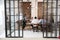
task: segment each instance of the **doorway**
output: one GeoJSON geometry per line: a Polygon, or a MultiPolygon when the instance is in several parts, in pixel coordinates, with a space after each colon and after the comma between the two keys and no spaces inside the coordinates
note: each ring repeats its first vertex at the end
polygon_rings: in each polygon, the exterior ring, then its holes
{"type": "Polygon", "coordinates": [[[45,12],[47,8],[46,5],[48,3],[44,2],[45,6],[44,4],[44,14],[43,13],[43,2],[38,2],[38,18],[40,18],[44,17],[42,16],[47,14],[45,12]]]}
{"type": "Polygon", "coordinates": [[[31,19],[31,4],[30,6],[31,2],[22,2],[23,6],[22,4],[23,12],[24,14],[27,19],[31,19]]]}

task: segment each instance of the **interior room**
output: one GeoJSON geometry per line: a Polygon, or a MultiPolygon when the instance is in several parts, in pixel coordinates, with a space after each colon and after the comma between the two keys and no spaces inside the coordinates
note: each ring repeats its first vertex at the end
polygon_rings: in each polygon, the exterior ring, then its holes
{"type": "Polygon", "coordinates": [[[7,38],[5,37],[10,38],[56,38],[60,36],[60,30],[59,32],[60,28],[60,2],[59,4],[60,1],[52,0],[6,0],[5,3],[2,1],[0,1],[4,3],[0,4],[1,6],[2,4],[1,9],[2,9],[1,13],[3,14],[0,14],[1,16],[0,24],[2,24],[0,26],[2,27],[0,28],[1,30],[0,31],[1,35],[0,33],[0,38],[7,38]],[[3,6],[3,10],[2,8],[3,6]]]}

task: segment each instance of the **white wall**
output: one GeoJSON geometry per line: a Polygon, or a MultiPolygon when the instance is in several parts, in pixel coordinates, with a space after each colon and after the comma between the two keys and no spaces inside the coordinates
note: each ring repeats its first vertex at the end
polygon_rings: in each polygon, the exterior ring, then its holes
{"type": "Polygon", "coordinates": [[[31,9],[31,17],[35,17],[36,16],[37,18],[37,1],[36,0],[32,0],[31,6],[32,4],[31,9]]]}
{"type": "Polygon", "coordinates": [[[32,5],[31,8],[31,17],[36,17],[34,16],[38,17],[38,2],[42,2],[44,0],[31,0],[32,3],[30,4],[32,5]]]}
{"type": "Polygon", "coordinates": [[[0,0],[0,30],[4,30],[5,25],[3,24],[5,24],[5,20],[4,15],[5,17],[4,12],[4,5],[3,0],[0,0]]]}
{"type": "Polygon", "coordinates": [[[2,0],[0,0],[0,36],[2,39],[2,33],[5,39],[5,34],[4,36],[5,32],[4,34],[5,30],[5,19],[4,15],[5,17],[4,12],[4,1],[2,0]]]}

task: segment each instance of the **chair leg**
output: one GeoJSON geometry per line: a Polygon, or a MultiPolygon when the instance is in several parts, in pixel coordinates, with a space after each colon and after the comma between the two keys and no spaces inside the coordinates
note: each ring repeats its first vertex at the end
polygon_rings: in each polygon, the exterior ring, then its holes
{"type": "Polygon", "coordinates": [[[33,32],[36,32],[34,31],[38,32],[38,27],[33,27],[33,32]]]}
{"type": "Polygon", "coordinates": [[[33,32],[35,32],[35,27],[33,27],[33,32]]]}
{"type": "Polygon", "coordinates": [[[36,32],[38,32],[38,27],[36,27],[36,32]]]}

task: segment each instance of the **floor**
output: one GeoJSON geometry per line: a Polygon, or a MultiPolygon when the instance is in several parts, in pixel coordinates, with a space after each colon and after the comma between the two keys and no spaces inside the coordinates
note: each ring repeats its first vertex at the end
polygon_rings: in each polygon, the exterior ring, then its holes
{"type": "MultiPolygon", "coordinates": [[[[24,36],[24,38],[37,38],[42,37],[42,32],[34,32],[31,30],[24,30],[23,34],[24,36]]],[[[5,32],[3,31],[2,33],[1,31],[0,38],[5,38],[5,32]]],[[[18,31],[15,31],[15,35],[16,34],[15,36],[19,36],[18,35],[18,31]]],[[[20,31],[20,35],[22,36],[22,31],[20,31]]],[[[12,36],[14,36],[14,33],[13,31],[12,36]]]]}
{"type": "MultiPolygon", "coordinates": [[[[42,34],[41,30],[40,32],[34,32],[31,30],[24,30],[23,33],[23,38],[43,38],[43,32],[42,34]]],[[[5,38],[5,32],[3,30],[0,34],[0,38],[5,38]]],[[[51,33],[53,34],[49,33],[48,32],[48,36],[51,36],[52,35],[53,37],[55,34],[55,32],[51,33]],[[50,35],[50,34],[51,34],[51,35],[50,35]]],[[[16,29],[15,34],[15,36],[18,36],[18,31],[16,29]]],[[[22,31],[20,31],[20,35],[22,36],[22,31]]],[[[14,32],[13,31],[12,36],[14,36],[14,32]]],[[[57,38],[58,36],[60,34],[57,34],[57,38]]],[[[57,33],[59,33],[58,31],[57,33]]],[[[44,35],[44,36],[47,36],[45,35],[44,35]]],[[[44,33],[45,34],[47,33],[44,33]]]]}
{"type": "Polygon", "coordinates": [[[0,39],[1,40],[60,40],[60,39],[52,38],[4,38],[0,39]]]}
{"type": "MultiPolygon", "coordinates": [[[[24,30],[23,35],[24,38],[37,38],[42,37],[42,32],[34,32],[31,30],[24,30]]],[[[17,36],[18,36],[17,33],[19,32],[15,31],[16,35],[17,36]]],[[[21,34],[19,35],[22,35],[22,31],[20,32],[21,34]]],[[[14,35],[14,33],[11,34],[14,35]]]]}

